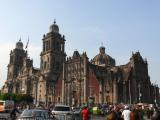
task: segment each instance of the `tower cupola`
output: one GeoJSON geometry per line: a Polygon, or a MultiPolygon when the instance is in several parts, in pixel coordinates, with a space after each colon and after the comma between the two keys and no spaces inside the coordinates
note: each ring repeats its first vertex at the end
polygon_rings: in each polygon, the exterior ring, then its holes
{"type": "Polygon", "coordinates": [[[106,47],[102,46],[99,48],[100,54],[105,54],[105,48],[106,47]]]}
{"type": "Polygon", "coordinates": [[[16,44],[16,48],[19,49],[23,49],[23,43],[21,41],[21,37],[20,39],[16,44]]]}
{"type": "Polygon", "coordinates": [[[52,32],[59,33],[59,29],[58,24],[57,26],[55,19],[54,22],[55,23],[50,26],[50,32],[52,32]]]}

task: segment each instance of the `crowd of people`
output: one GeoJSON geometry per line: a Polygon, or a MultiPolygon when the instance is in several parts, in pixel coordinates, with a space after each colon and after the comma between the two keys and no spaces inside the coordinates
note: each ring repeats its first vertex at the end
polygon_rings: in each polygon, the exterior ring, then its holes
{"type": "MultiPolygon", "coordinates": [[[[120,104],[118,105],[108,105],[104,106],[98,105],[99,109],[101,110],[101,114],[99,115],[103,115],[106,119],[107,120],[160,120],[160,109],[158,107],[154,106],[135,105],[124,105],[120,104]]],[[[90,112],[90,110],[91,108],[84,107],[82,110],[81,115],[82,113],[82,120],[90,120],[90,119],[89,115],[94,113],[90,112]]]]}
{"type": "Polygon", "coordinates": [[[111,108],[110,109],[107,115],[107,120],[160,120],[160,113],[157,107],[147,107],[136,105],[132,105],[130,106],[126,105],[122,107],[120,107],[116,106],[111,108]]]}
{"type": "Polygon", "coordinates": [[[159,108],[155,106],[143,105],[125,105],[119,104],[117,105],[108,105],[108,106],[104,108],[103,106],[100,106],[100,108],[103,114],[104,115],[106,116],[106,120],[160,120],[160,110],[159,108]]]}

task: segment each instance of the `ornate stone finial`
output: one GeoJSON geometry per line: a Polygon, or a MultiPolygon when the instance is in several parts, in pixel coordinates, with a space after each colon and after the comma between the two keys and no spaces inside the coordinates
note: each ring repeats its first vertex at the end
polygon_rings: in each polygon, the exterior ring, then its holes
{"type": "Polygon", "coordinates": [[[21,38],[20,36],[19,42],[21,42],[21,38]]]}
{"type": "Polygon", "coordinates": [[[56,24],[56,19],[54,19],[54,24],[56,24]]]}
{"type": "Polygon", "coordinates": [[[54,18],[54,22],[50,27],[50,32],[60,33],[59,32],[59,28],[57,24],[56,25],[56,20],[54,18]]]}
{"type": "Polygon", "coordinates": [[[105,52],[105,46],[104,48],[103,43],[101,43],[101,45],[99,49],[100,53],[100,54],[104,54],[105,52]]]}

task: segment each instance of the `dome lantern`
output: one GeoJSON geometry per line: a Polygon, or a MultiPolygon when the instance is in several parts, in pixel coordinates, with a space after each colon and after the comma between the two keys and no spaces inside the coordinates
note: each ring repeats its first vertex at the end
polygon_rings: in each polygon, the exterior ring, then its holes
{"type": "Polygon", "coordinates": [[[53,23],[50,27],[50,32],[60,33],[59,32],[59,28],[57,24],[56,25],[56,20],[54,18],[54,25],[53,23]]]}
{"type": "Polygon", "coordinates": [[[100,54],[105,54],[105,48],[106,47],[102,46],[99,48],[100,54]]]}
{"type": "Polygon", "coordinates": [[[20,39],[16,44],[16,48],[19,49],[23,49],[23,43],[21,41],[21,37],[20,39]]]}
{"type": "Polygon", "coordinates": [[[103,46],[102,45],[99,49],[99,54],[98,54],[93,58],[92,63],[93,64],[101,66],[107,66],[105,65],[110,66],[115,66],[115,59],[105,53],[105,47],[103,46]]]}

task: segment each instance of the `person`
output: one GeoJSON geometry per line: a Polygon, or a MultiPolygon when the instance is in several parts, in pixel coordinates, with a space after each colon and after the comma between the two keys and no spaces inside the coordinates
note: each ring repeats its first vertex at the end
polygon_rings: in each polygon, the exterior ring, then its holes
{"type": "Polygon", "coordinates": [[[19,109],[18,111],[16,104],[10,114],[11,120],[16,120],[16,113],[19,113],[19,109]]]}
{"type": "Polygon", "coordinates": [[[50,106],[49,108],[48,106],[48,113],[51,118],[52,115],[52,109],[54,109],[50,106]]]}
{"type": "Polygon", "coordinates": [[[158,108],[155,107],[154,110],[154,112],[152,116],[151,115],[151,120],[160,120],[160,113],[158,109],[158,108]]]}
{"type": "Polygon", "coordinates": [[[28,106],[27,104],[26,109],[29,110],[30,108],[29,104],[28,106]]]}
{"type": "Polygon", "coordinates": [[[138,110],[136,108],[132,108],[130,115],[130,120],[141,120],[140,116],[139,118],[138,110]]]}
{"type": "Polygon", "coordinates": [[[109,120],[117,120],[118,119],[117,116],[116,112],[112,109],[113,110],[109,110],[111,111],[109,112],[106,119],[109,120]]]}
{"type": "Polygon", "coordinates": [[[86,105],[82,111],[82,116],[83,120],[89,120],[89,111],[87,107],[86,105]]]}
{"type": "Polygon", "coordinates": [[[130,120],[130,117],[131,111],[130,111],[128,106],[125,106],[125,108],[122,113],[122,115],[124,119],[125,120],[130,120]]]}

